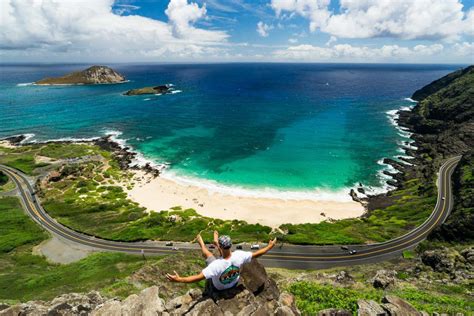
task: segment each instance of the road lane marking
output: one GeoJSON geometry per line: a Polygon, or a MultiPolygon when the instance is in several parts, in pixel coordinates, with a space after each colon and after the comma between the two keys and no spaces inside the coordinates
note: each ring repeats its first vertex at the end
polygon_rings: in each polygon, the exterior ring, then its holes
{"type": "MultiPolygon", "coordinates": [[[[266,257],[285,259],[308,259],[302,262],[321,261],[325,262],[334,259],[347,259],[347,261],[371,258],[373,254],[390,250],[394,248],[403,247],[397,251],[402,250],[405,244],[412,242],[430,232],[433,228],[445,214],[447,201],[442,199],[444,189],[444,196],[447,194],[446,190],[450,185],[450,178],[448,182],[446,176],[453,166],[458,162],[460,158],[454,157],[445,162],[441,167],[439,182],[438,197],[435,209],[427,220],[421,225],[405,235],[408,235],[421,229],[432,219],[433,215],[438,207],[441,198],[443,205],[441,211],[437,213],[436,221],[423,231],[402,243],[396,244],[390,247],[386,247],[362,253],[352,255],[332,256],[292,256],[274,254],[268,253],[266,257]]],[[[39,218],[40,223],[44,226],[48,227],[62,237],[74,239],[74,241],[101,249],[112,250],[106,247],[113,248],[124,251],[138,252],[143,248],[138,245],[130,247],[119,245],[113,245],[114,241],[110,241],[111,244],[105,243],[108,241],[99,239],[95,241],[88,240],[86,236],[80,233],[72,231],[56,222],[57,227],[53,225],[41,214],[46,211],[38,211],[37,206],[31,202],[28,194],[31,194],[29,184],[23,176],[5,168],[1,168],[7,171],[9,175],[14,177],[20,188],[20,192],[28,212],[28,206],[39,218]],[[23,188],[22,182],[27,183],[28,195],[23,188]],[[82,238],[79,238],[72,234],[76,234],[82,238]],[[61,233],[65,235],[67,236],[62,236],[61,233]]],[[[153,252],[174,252],[174,250],[154,248],[147,250],[153,252]]],[[[46,214],[50,221],[55,222],[53,218],[46,214]]],[[[153,246],[142,245],[146,248],[153,247],[153,246]]],[[[405,236],[400,236],[395,239],[403,238],[405,236]]],[[[394,240],[386,241],[391,244],[394,240]]],[[[387,252],[386,255],[392,252],[387,252]]]]}

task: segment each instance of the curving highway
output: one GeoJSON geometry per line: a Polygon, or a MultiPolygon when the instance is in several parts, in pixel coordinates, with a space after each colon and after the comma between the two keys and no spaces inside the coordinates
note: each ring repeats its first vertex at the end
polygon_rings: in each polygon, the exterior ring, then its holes
{"type": "MultiPolygon", "coordinates": [[[[339,246],[323,246],[281,245],[277,246],[269,253],[260,259],[266,266],[300,269],[322,268],[340,265],[349,265],[378,262],[396,257],[404,250],[413,248],[424,239],[437,226],[444,222],[449,215],[453,206],[453,200],[451,184],[451,176],[461,156],[457,156],[449,159],[440,167],[438,179],[438,199],[433,211],[428,219],[422,224],[406,234],[386,242],[363,245],[354,245],[347,247],[357,252],[350,255],[349,250],[344,250],[339,246]]],[[[33,187],[29,181],[28,177],[21,172],[8,166],[0,165],[0,170],[6,173],[16,184],[19,196],[28,215],[46,230],[62,239],[84,246],[93,250],[112,251],[136,254],[155,255],[162,255],[184,250],[197,249],[197,245],[189,243],[173,243],[180,250],[174,250],[163,242],[154,241],[138,242],[121,242],[105,240],[74,231],[62,225],[49,216],[36,198],[33,187]]]]}

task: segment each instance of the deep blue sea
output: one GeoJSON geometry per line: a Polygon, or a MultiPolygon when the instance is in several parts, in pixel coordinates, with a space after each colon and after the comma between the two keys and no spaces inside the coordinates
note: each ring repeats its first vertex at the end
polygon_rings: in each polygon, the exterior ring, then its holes
{"type": "Polygon", "coordinates": [[[29,141],[65,138],[86,138],[100,136],[111,132],[153,162],[168,164],[167,175],[211,185],[273,192],[280,191],[303,192],[322,195],[338,192],[360,182],[375,189],[384,187],[381,159],[401,155],[400,145],[409,134],[399,130],[393,125],[393,110],[415,105],[407,99],[416,89],[460,67],[444,65],[359,65],[337,64],[234,64],[151,65],[109,65],[129,78],[129,83],[110,85],[84,86],[38,86],[25,84],[49,76],[58,76],[72,71],[84,69],[89,65],[0,65],[0,137],[24,133],[35,134],[29,141]],[[122,96],[127,89],[172,83],[176,93],[164,95],[122,96]]]}

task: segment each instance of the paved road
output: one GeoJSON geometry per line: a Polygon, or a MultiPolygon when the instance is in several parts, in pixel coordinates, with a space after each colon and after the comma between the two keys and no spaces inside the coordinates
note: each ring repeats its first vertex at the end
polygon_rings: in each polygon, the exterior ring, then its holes
{"type": "MultiPolygon", "coordinates": [[[[348,247],[357,251],[356,253],[351,255],[347,250],[343,250],[340,246],[319,246],[283,245],[275,247],[272,251],[260,259],[267,266],[300,269],[322,268],[326,267],[378,262],[399,256],[403,250],[414,248],[418,243],[425,239],[429,232],[446,220],[453,206],[453,199],[451,185],[451,176],[461,157],[459,156],[447,160],[440,168],[438,179],[438,198],[437,203],[430,217],[421,225],[404,235],[386,242],[366,245],[353,245],[348,247]]],[[[144,242],[119,242],[105,240],[74,231],[60,224],[47,214],[34,195],[34,190],[26,175],[15,169],[0,164],[0,170],[4,171],[17,185],[19,195],[26,212],[40,225],[45,229],[61,238],[98,250],[112,251],[150,255],[161,255],[177,252],[163,242],[150,241],[144,242]]],[[[175,243],[173,245],[178,247],[180,252],[189,249],[197,249],[197,245],[189,243],[175,243]]]]}

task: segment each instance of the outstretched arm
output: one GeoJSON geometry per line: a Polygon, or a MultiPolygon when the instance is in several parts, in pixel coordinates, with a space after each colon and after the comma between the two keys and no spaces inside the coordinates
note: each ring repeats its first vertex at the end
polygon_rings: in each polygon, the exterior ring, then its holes
{"type": "Polygon", "coordinates": [[[269,251],[275,246],[277,239],[277,238],[274,239],[269,241],[268,245],[265,247],[252,253],[252,258],[257,258],[265,254],[269,251]]]}
{"type": "Polygon", "coordinates": [[[192,283],[200,281],[204,279],[205,279],[205,277],[202,272],[196,275],[195,275],[184,277],[179,276],[177,272],[175,271],[174,270],[174,275],[172,274],[166,274],[166,276],[169,281],[183,283],[192,283]]]}

